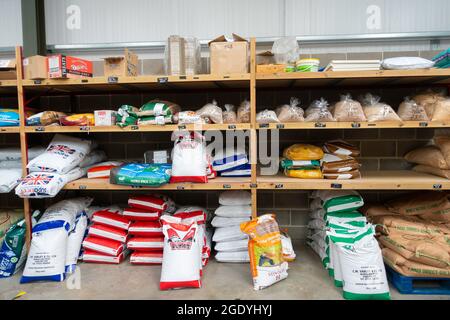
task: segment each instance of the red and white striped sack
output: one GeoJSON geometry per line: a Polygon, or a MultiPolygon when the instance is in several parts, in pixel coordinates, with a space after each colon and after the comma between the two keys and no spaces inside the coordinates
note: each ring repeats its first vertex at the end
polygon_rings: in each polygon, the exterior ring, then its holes
{"type": "Polygon", "coordinates": [[[158,250],[160,251],[149,252],[145,252],[135,251],[131,254],[130,259],[130,263],[140,265],[149,265],[162,264],[163,258],[163,250],[158,250]]]}
{"type": "Polygon", "coordinates": [[[155,211],[159,211],[161,212],[167,209],[168,205],[166,201],[162,198],[158,196],[149,195],[145,195],[143,196],[138,196],[130,197],[128,201],[128,205],[134,208],[155,211]]]}
{"type": "Polygon", "coordinates": [[[88,232],[89,235],[97,237],[109,239],[121,242],[122,243],[126,243],[126,242],[128,238],[128,232],[125,230],[97,223],[95,223],[89,227],[88,232]]]}
{"type": "Polygon", "coordinates": [[[133,237],[128,240],[127,245],[128,248],[135,251],[157,251],[161,250],[164,246],[164,237],[133,237]]]}
{"type": "Polygon", "coordinates": [[[90,250],[86,250],[83,254],[82,258],[83,262],[97,263],[112,264],[119,264],[125,259],[128,254],[129,250],[126,250],[121,253],[117,256],[111,256],[107,255],[94,251],[90,250]]]}
{"type": "Polygon", "coordinates": [[[95,237],[91,236],[87,236],[83,242],[83,248],[86,249],[102,253],[106,255],[113,256],[117,256],[123,252],[126,248],[125,244],[121,243],[121,242],[104,238],[95,237]]]}
{"type": "Polygon", "coordinates": [[[162,228],[161,224],[159,221],[155,222],[150,222],[139,221],[135,222],[132,222],[129,229],[129,234],[131,235],[145,237],[163,237],[162,228]]]}
{"type": "Polygon", "coordinates": [[[131,208],[127,208],[123,210],[123,215],[131,220],[136,221],[158,221],[161,215],[162,211],[146,209],[131,208]]]}
{"type": "Polygon", "coordinates": [[[101,210],[94,213],[92,217],[92,221],[100,224],[107,225],[113,227],[119,228],[124,230],[128,230],[129,226],[130,226],[131,222],[129,218],[122,215],[105,210],[101,210]]]}

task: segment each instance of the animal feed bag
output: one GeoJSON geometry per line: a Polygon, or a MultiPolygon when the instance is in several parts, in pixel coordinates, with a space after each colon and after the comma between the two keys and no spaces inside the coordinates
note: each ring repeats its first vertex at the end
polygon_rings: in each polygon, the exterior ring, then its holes
{"type": "Polygon", "coordinates": [[[87,236],[83,242],[83,248],[101,253],[110,256],[116,257],[120,255],[126,248],[124,244],[118,241],[113,240],[99,237],[87,236]]]}
{"type": "Polygon", "coordinates": [[[120,264],[127,256],[129,252],[127,249],[116,256],[112,256],[108,255],[95,251],[90,250],[86,250],[83,254],[82,258],[83,262],[100,263],[109,264],[120,264]]]}
{"type": "Polygon", "coordinates": [[[163,236],[162,231],[162,227],[159,221],[150,222],[142,221],[138,221],[136,222],[132,222],[129,228],[129,233],[130,235],[146,237],[159,237],[163,236]]]}
{"type": "Polygon", "coordinates": [[[132,250],[141,251],[157,251],[161,250],[164,246],[164,238],[163,236],[151,237],[146,237],[136,236],[132,238],[130,238],[127,242],[127,247],[132,250]]]}
{"type": "Polygon", "coordinates": [[[65,268],[66,273],[71,273],[75,272],[75,270],[80,253],[82,245],[82,243],[86,233],[88,222],[88,217],[84,211],[77,215],[75,223],[75,228],[69,233],[67,249],[66,256],[65,268]]]}
{"type": "Polygon", "coordinates": [[[89,229],[88,233],[90,236],[104,238],[116,241],[123,243],[127,243],[126,242],[128,238],[128,233],[126,230],[113,227],[107,225],[103,225],[99,223],[95,223],[89,227],[89,229]]]}
{"type": "Polygon", "coordinates": [[[275,219],[275,215],[267,214],[247,222],[241,224],[241,230],[250,236],[248,251],[250,258],[250,262],[254,286],[254,290],[260,290],[272,285],[288,277],[287,271],[288,267],[288,263],[284,261],[282,249],[281,237],[278,225],[275,219]]]}
{"type": "Polygon", "coordinates": [[[123,216],[129,218],[130,220],[137,221],[158,221],[160,217],[161,213],[161,211],[157,211],[156,209],[145,209],[131,208],[127,208],[123,210],[123,216]]]}
{"type": "Polygon", "coordinates": [[[130,258],[130,262],[131,264],[142,265],[149,265],[162,264],[163,260],[163,250],[158,250],[160,251],[148,252],[142,252],[136,251],[131,254],[130,258]]]}
{"type": "Polygon", "coordinates": [[[92,217],[93,222],[113,227],[125,230],[128,230],[131,223],[130,219],[129,218],[124,216],[117,213],[106,210],[102,210],[94,213],[92,217]]]}

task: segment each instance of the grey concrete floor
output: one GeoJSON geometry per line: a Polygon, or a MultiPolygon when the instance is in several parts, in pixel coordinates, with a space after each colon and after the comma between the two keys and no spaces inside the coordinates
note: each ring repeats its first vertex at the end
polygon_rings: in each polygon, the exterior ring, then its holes
{"type": "MultiPolygon", "coordinates": [[[[297,260],[289,265],[289,274],[288,278],[268,288],[258,291],[253,290],[249,264],[241,264],[219,263],[212,259],[204,271],[202,288],[165,291],[159,291],[160,266],[139,266],[131,265],[126,261],[119,265],[114,265],[79,263],[80,270],[80,289],[71,289],[71,283],[47,282],[24,284],[19,283],[21,272],[8,279],[0,279],[0,300],[10,300],[23,290],[27,293],[18,299],[98,299],[190,299],[194,300],[217,299],[307,299],[342,299],[342,292],[340,288],[335,288],[329,276],[322,266],[317,256],[308,248],[304,246],[296,246],[297,260]]],[[[401,295],[391,286],[392,299],[444,299],[449,300],[450,296],[401,295]]]]}

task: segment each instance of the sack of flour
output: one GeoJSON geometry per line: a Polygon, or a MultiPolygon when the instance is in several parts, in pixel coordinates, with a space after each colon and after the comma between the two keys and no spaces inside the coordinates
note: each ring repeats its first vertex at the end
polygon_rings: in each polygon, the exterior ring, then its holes
{"type": "Polygon", "coordinates": [[[8,193],[17,186],[22,176],[22,169],[20,168],[11,168],[7,169],[0,169],[0,177],[2,177],[1,181],[0,182],[0,193],[8,193]]]}
{"type": "Polygon", "coordinates": [[[278,224],[275,219],[275,215],[267,214],[247,222],[241,224],[241,230],[245,233],[249,235],[250,239],[248,246],[248,252],[250,257],[250,261],[254,286],[254,290],[260,290],[272,285],[288,277],[288,263],[284,261],[283,255],[281,238],[278,224]]]}
{"type": "Polygon", "coordinates": [[[79,165],[90,151],[92,143],[92,141],[64,135],[56,134],[43,154],[30,161],[27,167],[31,172],[54,172],[62,174],[69,172],[72,169],[79,165]]]}
{"type": "Polygon", "coordinates": [[[80,253],[82,245],[83,240],[87,229],[88,221],[88,217],[84,211],[77,215],[75,223],[75,228],[69,234],[67,246],[66,259],[65,265],[66,273],[74,273],[80,253]]]}
{"type": "Polygon", "coordinates": [[[219,204],[228,206],[229,205],[250,205],[251,203],[251,193],[247,191],[240,190],[236,191],[225,191],[219,194],[219,204]]]}
{"type": "Polygon", "coordinates": [[[198,240],[197,236],[198,228],[197,223],[193,222],[189,224],[180,222],[172,222],[171,217],[163,216],[161,219],[163,224],[164,242],[164,248],[160,284],[160,289],[164,290],[189,287],[194,288],[201,288],[200,272],[201,266],[201,260],[198,258],[201,256],[200,247],[197,242],[198,240]]]}

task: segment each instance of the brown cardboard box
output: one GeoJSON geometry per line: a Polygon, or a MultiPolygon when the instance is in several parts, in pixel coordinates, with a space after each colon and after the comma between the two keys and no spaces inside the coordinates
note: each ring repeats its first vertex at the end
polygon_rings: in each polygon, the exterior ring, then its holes
{"type": "Polygon", "coordinates": [[[8,60],[0,60],[0,80],[13,80],[17,79],[16,67],[16,63],[15,59],[12,59],[8,60]]]}
{"type": "Polygon", "coordinates": [[[186,60],[185,53],[185,38],[175,35],[173,35],[168,38],[166,49],[166,73],[169,75],[186,75],[186,69],[185,64],[186,60]]]}
{"type": "Polygon", "coordinates": [[[93,65],[92,61],[87,60],[75,57],[58,54],[48,55],[48,77],[52,79],[55,78],[78,78],[93,77],[93,65]]]}
{"type": "Polygon", "coordinates": [[[46,56],[35,55],[24,59],[23,64],[24,79],[33,80],[46,79],[48,75],[48,60],[46,56]]]}
{"type": "Polygon", "coordinates": [[[221,36],[209,42],[210,52],[210,74],[223,74],[244,73],[248,73],[249,67],[249,63],[248,54],[249,46],[247,41],[241,37],[233,33],[233,41],[227,41],[226,36],[221,36]]]}
{"type": "Polygon", "coordinates": [[[108,57],[104,58],[104,76],[107,77],[135,76],[139,75],[138,74],[138,56],[129,50],[125,48],[124,56],[112,57],[108,57]]]}

